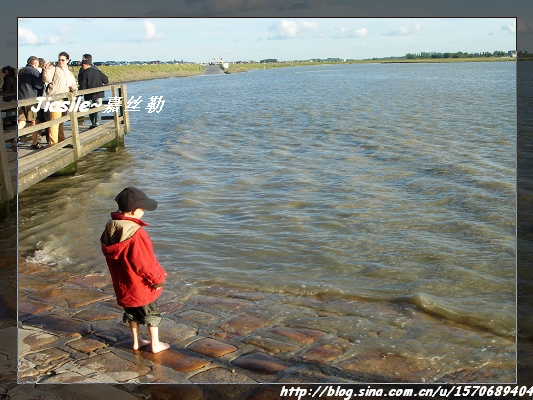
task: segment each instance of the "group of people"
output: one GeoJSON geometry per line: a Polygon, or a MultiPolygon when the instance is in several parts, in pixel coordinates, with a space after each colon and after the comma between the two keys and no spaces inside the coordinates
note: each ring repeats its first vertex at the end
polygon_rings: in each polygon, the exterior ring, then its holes
{"type": "MultiPolygon", "coordinates": [[[[19,71],[17,84],[16,71],[13,67],[14,81],[4,79],[5,90],[18,91],[18,100],[47,96],[100,87],[109,84],[108,77],[92,64],[92,57],[89,53],[82,56],[82,63],[77,80],[69,69],[70,57],[67,52],[59,52],[57,63],[50,62],[46,63],[44,59],[33,56],[29,57],[26,66],[19,71]]],[[[33,126],[38,122],[57,119],[67,115],[67,111],[56,111],[32,110],[33,105],[19,107],[18,116],[18,129],[22,129],[29,123],[33,126]]],[[[63,123],[49,126],[47,133],[47,143],[53,146],[65,140],[63,123]]],[[[84,100],[100,105],[99,101],[104,97],[104,91],[84,95],[84,100]]],[[[99,112],[89,114],[91,125],[89,129],[96,128],[100,124],[99,112]]],[[[39,141],[39,132],[33,132],[31,148],[35,150],[43,148],[39,141]]],[[[17,151],[16,141],[13,146],[13,150],[17,151]]],[[[10,73],[9,67],[3,67],[10,73]]]]}

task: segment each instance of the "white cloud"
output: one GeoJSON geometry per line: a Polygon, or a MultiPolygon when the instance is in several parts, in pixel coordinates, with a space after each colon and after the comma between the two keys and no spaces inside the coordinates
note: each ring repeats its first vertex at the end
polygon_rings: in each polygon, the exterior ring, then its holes
{"type": "Polygon", "coordinates": [[[144,21],[144,26],[146,35],[138,40],[139,41],[156,41],[161,40],[167,36],[163,33],[156,33],[156,28],[154,24],[149,21],[144,21]]]}
{"type": "Polygon", "coordinates": [[[302,20],[298,21],[282,20],[273,25],[269,29],[269,30],[277,33],[272,37],[267,38],[270,39],[277,40],[279,39],[302,38],[316,37],[319,33],[319,29],[318,24],[302,20]]]}
{"type": "Polygon", "coordinates": [[[409,28],[402,26],[396,29],[384,34],[381,35],[385,36],[402,36],[419,33],[422,29],[420,25],[418,23],[414,22],[409,28]]]}
{"type": "Polygon", "coordinates": [[[516,32],[516,23],[514,20],[512,23],[501,27],[501,30],[505,30],[509,31],[510,34],[515,34],[516,32]]]}
{"type": "Polygon", "coordinates": [[[362,28],[357,30],[354,29],[341,27],[337,32],[334,38],[362,38],[366,36],[368,32],[366,28],[362,28]]]}
{"type": "Polygon", "coordinates": [[[18,32],[18,41],[19,45],[34,45],[39,43],[39,41],[37,37],[30,28],[19,27],[18,32]]]}
{"type": "Polygon", "coordinates": [[[71,39],[69,40],[70,37],[72,32],[72,28],[69,26],[65,25],[60,27],[59,28],[57,33],[53,35],[48,36],[44,42],[41,44],[47,44],[52,45],[64,43],[71,43],[75,42],[71,39]]]}

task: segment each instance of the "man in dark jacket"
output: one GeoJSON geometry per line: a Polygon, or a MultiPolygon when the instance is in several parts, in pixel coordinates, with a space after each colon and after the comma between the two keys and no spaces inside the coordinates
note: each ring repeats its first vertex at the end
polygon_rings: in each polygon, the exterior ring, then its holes
{"type": "MultiPolygon", "coordinates": [[[[39,64],[39,58],[32,56],[28,58],[26,67],[19,72],[18,81],[18,100],[33,98],[38,97],[43,88],[43,84],[42,75],[37,68],[39,64]]],[[[19,108],[18,121],[18,129],[23,129],[27,122],[31,122],[32,127],[36,124],[37,112],[33,111],[31,106],[22,106],[19,108]]],[[[32,143],[31,148],[36,150],[42,147],[38,142],[38,132],[32,132],[32,143]]]]}
{"type": "MultiPolygon", "coordinates": [[[[81,81],[79,81],[79,89],[81,90],[95,88],[103,86],[109,83],[107,76],[99,70],[92,66],[91,62],[88,60],[83,60],[81,68],[83,69],[83,73],[81,81]]],[[[94,107],[101,103],[98,101],[104,97],[104,91],[93,93],[85,94],[83,98],[87,101],[91,101],[91,107],[94,107]]],[[[92,124],[89,129],[92,129],[98,126],[99,120],[99,111],[94,113],[90,114],[90,119],[92,124]]]]}

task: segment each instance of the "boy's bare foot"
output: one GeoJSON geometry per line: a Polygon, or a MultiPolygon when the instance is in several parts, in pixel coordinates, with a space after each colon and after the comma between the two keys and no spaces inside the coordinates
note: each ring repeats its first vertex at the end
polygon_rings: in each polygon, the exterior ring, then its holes
{"type": "Polygon", "coordinates": [[[157,353],[167,349],[170,348],[170,345],[166,343],[160,342],[156,344],[152,344],[152,353],[157,353]]]}
{"type": "Polygon", "coordinates": [[[137,350],[151,343],[149,340],[147,340],[141,339],[136,347],[135,342],[132,347],[133,347],[134,350],[137,350]]]}

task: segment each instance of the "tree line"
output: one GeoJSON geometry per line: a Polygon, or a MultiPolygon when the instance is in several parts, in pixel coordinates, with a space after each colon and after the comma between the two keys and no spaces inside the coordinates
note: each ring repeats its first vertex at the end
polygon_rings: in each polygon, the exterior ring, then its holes
{"type": "Polygon", "coordinates": [[[516,50],[510,50],[506,52],[502,51],[487,52],[473,53],[463,52],[461,51],[453,53],[454,52],[446,52],[442,53],[432,52],[408,53],[405,56],[406,59],[427,59],[450,58],[468,58],[491,57],[511,57],[516,56],[516,50]]]}

